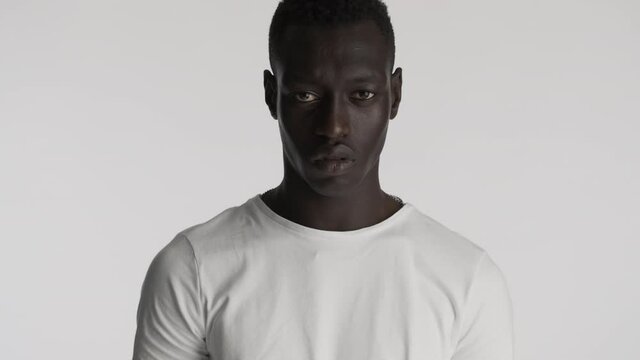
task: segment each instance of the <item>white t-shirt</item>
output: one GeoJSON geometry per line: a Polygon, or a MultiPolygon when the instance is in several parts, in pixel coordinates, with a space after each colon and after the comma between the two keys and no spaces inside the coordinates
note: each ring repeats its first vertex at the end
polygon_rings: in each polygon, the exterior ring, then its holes
{"type": "Polygon", "coordinates": [[[514,341],[511,300],[504,276],[485,250],[424,214],[408,202],[392,216],[372,226],[350,231],[328,231],[307,227],[282,217],[270,209],[257,194],[241,205],[228,208],[210,220],[183,230],[157,254],[151,263],[142,286],[133,354],[133,360],[188,360],[192,359],[249,360],[514,360],[514,341]]]}

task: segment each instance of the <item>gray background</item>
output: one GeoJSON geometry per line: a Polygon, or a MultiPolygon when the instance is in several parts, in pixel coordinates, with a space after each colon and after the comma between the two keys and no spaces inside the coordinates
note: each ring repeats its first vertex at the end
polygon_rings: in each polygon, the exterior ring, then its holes
{"type": "MultiPolygon", "coordinates": [[[[278,184],[283,171],[277,122],[271,119],[263,101],[262,70],[267,68],[267,29],[277,1],[54,1],[0,0],[0,222],[3,243],[0,252],[0,357],[7,359],[125,359],[131,356],[140,286],[152,257],[181,229],[207,220],[222,211],[278,184]]],[[[516,351],[518,360],[563,360],[640,359],[638,320],[639,286],[640,150],[640,2],[617,0],[470,1],[394,1],[387,1],[397,37],[397,66],[403,67],[403,99],[397,119],[392,119],[381,161],[381,186],[488,250],[507,277],[515,307],[516,351]]]]}

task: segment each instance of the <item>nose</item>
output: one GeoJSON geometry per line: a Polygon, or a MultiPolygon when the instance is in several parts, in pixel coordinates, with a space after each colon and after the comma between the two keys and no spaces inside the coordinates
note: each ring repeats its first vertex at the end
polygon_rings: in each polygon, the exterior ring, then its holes
{"type": "Polygon", "coordinates": [[[322,108],[316,121],[315,133],[318,135],[330,138],[338,138],[346,136],[350,133],[350,119],[347,106],[337,95],[324,100],[326,101],[322,104],[322,108]]]}

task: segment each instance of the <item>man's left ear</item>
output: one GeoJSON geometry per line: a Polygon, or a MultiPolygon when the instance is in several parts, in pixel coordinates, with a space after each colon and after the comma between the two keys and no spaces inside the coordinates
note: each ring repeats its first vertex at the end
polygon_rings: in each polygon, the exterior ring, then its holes
{"type": "Polygon", "coordinates": [[[392,75],[391,80],[391,98],[392,102],[390,114],[390,119],[394,119],[396,117],[399,107],[401,99],[402,89],[402,68],[398,67],[392,75]]]}

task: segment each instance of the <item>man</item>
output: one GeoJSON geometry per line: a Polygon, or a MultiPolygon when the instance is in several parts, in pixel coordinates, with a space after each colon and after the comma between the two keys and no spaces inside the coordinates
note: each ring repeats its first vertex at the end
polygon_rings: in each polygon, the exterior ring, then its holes
{"type": "Polygon", "coordinates": [[[422,213],[410,203],[381,190],[378,175],[379,159],[385,140],[388,121],[396,117],[401,99],[402,69],[394,67],[394,35],[385,4],[377,0],[283,0],[278,6],[271,23],[269,37],[270,71],[264,70],[265,99],[272,117],[278,121],[283,148],[284,178],[277,187],[228,209],[208,221],[183,230],[153,259],[144,282],[138,310],[133,359],[302,360],[513,360],[512,304],[502,272],[483,249],[422,213]]]}

